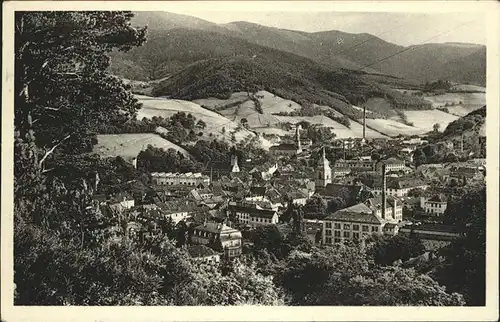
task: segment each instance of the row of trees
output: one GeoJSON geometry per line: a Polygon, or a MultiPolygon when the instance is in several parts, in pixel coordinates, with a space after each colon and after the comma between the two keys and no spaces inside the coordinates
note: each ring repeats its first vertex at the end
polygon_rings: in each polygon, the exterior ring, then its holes
{"type": "Polygon", "coordinates": [[[263,226],[255,229],[248,237],[252,243],[252,247],[245,250],[244,259],[254,260],[258,272],[274,276],[274,283],[284,290],[286,304],[293,305],[413,305],[458,306],[465,304],[463,297],[457,293],[449,293],[427,274],[420,273],[412,268],[405,268],[388,264],[397,259],[405,260],[421,254],[423,245],[417,240],[400,237],[386,237],[375,240],[366,248],[362,248],[357,245],[339,245],[332,247],[316,248],[302,235],[293,232],[286,235],[274,226],[263,226]]]}
{"type": "Polygon", "coordinates": [[[179,144],[183,144],[189,142],[196,141],[198,137],[203,135],[202,131],[207,127],[206,123],[202,120],[198,120],[190,113],[178,112],[168,118],[164,118],[160,116],[155,116],[150,119],[146,118],[139,120],[134,118],[130,119],[125,115],[119,115],[112,119],[109,123],[98,126],[98,133],[103,134],[139,133],[158,133],[164,138],[179,144]],[[163,128],[163,130],[158,131],[158,128],[163,128]]]}

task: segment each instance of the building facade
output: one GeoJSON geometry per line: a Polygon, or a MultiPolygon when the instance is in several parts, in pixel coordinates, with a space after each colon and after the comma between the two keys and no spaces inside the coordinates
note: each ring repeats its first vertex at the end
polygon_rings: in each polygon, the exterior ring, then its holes
{"type": "Polygon", "coordinates": [[[206,175],[199,173],[162,173],[155,172],[151,174],[152,183],[156,185],[178,185],[197,186],[201,184],[210,185],[210,178],[206,175]]]}
{"type": "Polygon", "coordinates": [[[273,209],[264,209],[255,204],[235,203],[231,202],[228,207],[228,216],[235,218],[241,224],[248,225],[252,227],[267,225],[277,224],[279,217],[277,211],[273,209]]]}
{"type": "MultiPolygon", "coordinates": [[[[425,190],[428,188],[428,184],[420,180],[416,179],[389,178],[387,183],[387,187],[386,192],[388,196],[397,197],[402,197],[407,196],[408,192],[413,189],[420,189],[425,190]]],[[[382,186],[381,182],[377,182],[372,189],[373,193],[378,196],[382,195],[383,186],[382,186]]]]}
{"type": "Polygon", "coordinates": [[[300,154],[303,152],[302,147],[302,141],[300,138],[300,133],[301,127],[300,125],[296,125],[295,137],[294,138],[294,143],[283,143],[279,145],[270,147],[269,151],[271,155],[276,156],[295,156],[300,154]]]}
{"type": "Polygon", "coordinates": [[[420,200],[420,204],[421,208],[425,211],[425,213],[433,215],[443,215],[447,208],[447,200],[445,196],[443,195],[437,195],[430,198],[425,197],[421,197],[420,200]]]}
{"type": "Polygon", "coordinates": [[[340,159],[335,162],[335,168],[354,169],[369,171],[374,171],[375,169],[375,162],[371,160],[358,159],[350,160],[349,160],[340,159]]]}
{"type": "Polygon", "coordinates": [[[217,251],[224,252],[224,255],[230,258],[233,258],[241,255],[242,239],[241,232],[222,223],[208,222],[194,227],[191,239],[192,243],[195,244],[204,245],[213,247],[217,251]]]}
{"type": "Polygon", "coordinates": [[[324,218],[323,223],[322,241],[324,245],[330,245],[340,243],[347,241],[360,241],[373,233],[382,234],[383,230],[384,221],[373,213],[373,212],[368,206],[362,203],[340,210],[324,218]]]}

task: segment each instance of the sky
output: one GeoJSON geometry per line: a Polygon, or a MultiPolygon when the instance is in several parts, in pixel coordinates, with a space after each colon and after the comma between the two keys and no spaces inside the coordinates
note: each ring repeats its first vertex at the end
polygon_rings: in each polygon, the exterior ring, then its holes
{"type": "Polygon", "coordinates": [[[245,21],[273,27],[311,32],[330,30],[338,30],[351,33],[369,33],[396,44],[405,46],[424,43],[461,42],[467,43],[486,44],[486,26],[484,14],[472,12],[450,13],[438,13],[370,12],[334,12],[290,11],[286,12],[272,11],[229,11],[207,10],[203,11],[192,8],[184,8],[177,10],[169,8],[169,12],[184,14],[196,17],[216,23],[226,23],[234,21],[245,21]]]}

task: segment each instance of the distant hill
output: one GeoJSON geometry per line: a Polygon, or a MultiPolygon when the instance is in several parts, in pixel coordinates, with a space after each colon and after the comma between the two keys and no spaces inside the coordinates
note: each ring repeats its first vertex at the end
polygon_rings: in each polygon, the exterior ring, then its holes
{"type": "MultiPolygon", "coordinates": [[[[359,69],[367,65],[374,64],[363,70],[370,73],[379,73],[392,75],[420,82],[431,81],[438,79],[446,79],[458,82],[485,86],[485,46],[456,43],[428,44],[405,47],[394,44],[367,33],[354,34],[333,30],[312,33],[268,27],[252,23],[241,21],[218,25],[198,18],[164,12],[138,12],[132,23],[138,25],[148,25],[152,35],[159,33],[172,36],[171,41],[168,36],[149,40],[161,42],[157,46],[169,46],[170,41],[176,42],[181,35],[181,30],[172,35],[172,30],[177,29],[185,29],[216,33],[229,37],[243,39],[250,43],[268,47],[306,57],[334,68],[359,69]],[[373,64],[379,60],[394,54],[398,54],[381,62],[373,64]],[[398,55],[403,49],[410,49],[398,55]]],[[[168,70],[177,71],[181,69],[187,61],[193,62],[196,57],[189,55],[177,65],[173,64],[175,58],[170,62],[171,66],[168,70]]],[[[129,66],[120,60],[128,61],[130,57],[122,54],[114,64],[116,70],[118,65],[129,66]]],[[[220,40],[212,35],[206,34],[207,43],[211,40],[220,40]]],[[[131,60],[137,63],[138,56],[134,56],[131,60]]],[[[188,38],[186,43],[193,45],[188,38]]],[[[202,47],[202,43],[193,46],[202,47]]],[[[208,52],[212,45],[208,44],[208,52]]],[[[199,49],[194,48],[195,53],[199,49]]]]}
{"type": "Polygon", "coordinates": [[[158,11],[136,11],[134,15],[132,22],[134,25],[147,26],[149,30],[167,30],[179,28],[194,29],[201,29],[205,30],[213,28],[217,28],[217,24],[198,18],[192,16],[158,11]]]}
{"type": "Polygon", "coordinates": [[[409,79],[418,80],[422,82],[440,79],[485,86],[485,79],[486,69],[480,67],[486,64],[485,46],[475,45],[460,46],[456,44],[428,44],[413,46],[409,50],[370,67],[397,76],[409,79]],[[484,55],[480,54],[484,51],[484,55]]]}

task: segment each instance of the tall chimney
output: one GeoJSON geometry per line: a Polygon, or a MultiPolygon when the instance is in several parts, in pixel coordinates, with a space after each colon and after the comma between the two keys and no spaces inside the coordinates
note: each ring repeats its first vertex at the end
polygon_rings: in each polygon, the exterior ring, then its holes
{"type": "Polygon", "coordinates": [[[296,127],[296,138],[297,152],[300,153],[302,152],[300,136],[301,125],[299,124],[297,124],[296,127]]]}
{"type": "Polygon", "coordinates": [[[367,140],[366,139],[366,135],[365,137],[366,131],[366,106],[363,106],[363,141],[367,140]]]}
{"type": "Polygon", "coordinates": [[[385,219],[386,217],[386,205],[387,201],[386,196],[387,185],[386,174],[386,164],[384,163],[382,163],[382,218],[385,219]]]}

